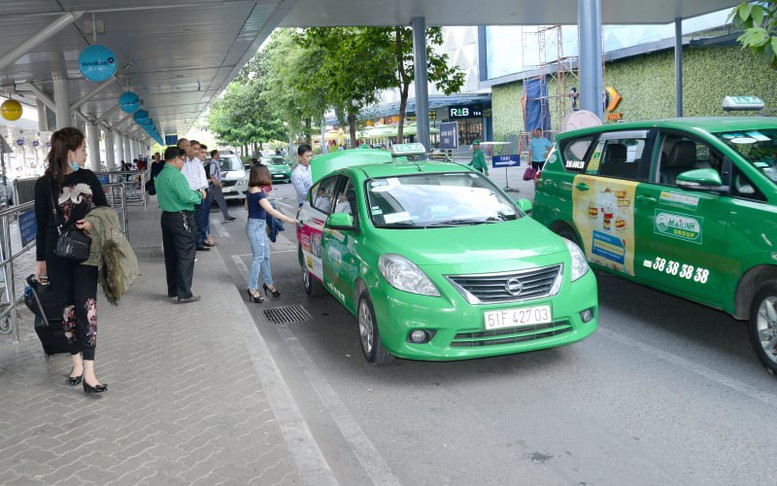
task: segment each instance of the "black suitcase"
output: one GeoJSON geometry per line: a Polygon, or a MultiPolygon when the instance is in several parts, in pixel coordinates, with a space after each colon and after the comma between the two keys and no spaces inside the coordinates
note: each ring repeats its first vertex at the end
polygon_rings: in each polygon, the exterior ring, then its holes
{"type": "Polygon", "coordinates": [[[48,323],[41,317],[35,315],[34,328],[41,342],[46,357],[59,353],[69,352],[69,345],[63,329],[63,325],[62,321],[49,321],[48,323]]]}
{"type": "Polygon", "coordinates": [[[64,332],[61,307],[56,296],[48,285],[36,281],[33,274],[26,278],[27,286],[24,291],[24,301],[33,313],[34,317],[34,327],[47,357],[59,353],[69,352],[68,342],[64,332]]]}

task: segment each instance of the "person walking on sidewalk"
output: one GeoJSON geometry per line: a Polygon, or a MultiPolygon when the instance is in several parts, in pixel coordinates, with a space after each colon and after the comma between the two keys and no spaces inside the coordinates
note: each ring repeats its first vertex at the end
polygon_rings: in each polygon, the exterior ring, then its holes
{"type": "Polygon", "coordinates": [[[313,154],[311,147],[307,144],[303,144],[298,147],[298,164],[292,172],[291,177],[291,182],[295,190],[297,197],[298,206],[302,206],[305,200],[308,191],[312,185],[312,177],[310,165],[313,154]]]}
{"type": "Polygon", "coordinates": [[[212,150],[210,153],[211,161],[208,167],[209,189],[211,196],[216,202],[222,212],[224,222],[232,221],[236,219],[236,218],[230,215],[228,211],[227,203],[224,197],[222,190],[220,159],[220,154],[218,150],[212,150]]]}
{"type": "Polygon", "coordinates": [[[483,173],[487,176],[489,175],[488,168],[486,161],[485,156],[483,152],[480,148],[480,140],[476,139],[472,141],[473,152],[473,156],[471,161],[468,165],[479,171],[483,173]]]}
{"type": "Polygon", "coordinates": [[[270,264],[270,252],[266,228],[266,217],[268,215],[294,225],[298,221],[285,215],[273,208],[266,195],[263,188],[271,185],[272,179],[268,167],[259,164],[251,169],[246,197],[246,205],[248,212],[248,217],[246,225],[246,232],[252,251],[252,260],[247,283],[247,292],[249,300],[258,303],[264,302],[267,292],[276,297],[280,297],[280,292],[273,283],[270,264]],[[265,295],[261,294],[259,290],[259,273],[261,273],[265,295]]]}
{"type": "Polygon", "coordinates": [[[194,207],[205,198],[205,190],[194,191],[190,188],[189,183],[181,171],[185,160],[185,153],[181,148],[173,146],[165,150],[165,165],[156,179],[157,198],[159,206],[162,211],[161,224],[167,283],[167,295],[172,302],[187,303],[199,300],[200,296],[193,295],[191,290],[197,241],[196,226],[194,218],[194,207]]]}
{"type": "Polygon", "coordinates": [[[65,229],[74,226],[88,233],[93,225],[84,219],[93,207],[109,206],[101,185],[94,172],[84,168],[87,155],[83,133],[72,127],[67,127],[55,132],[50,139],[51,148],[47,157],[48,166],[43,176],[35,182],[35,213],[37,221],[35,278],[39,281],[46,276],[62,302],[65,335],[68,339],[72,361],[72,369],[68,378],[68,384],[74,386],[83,383],[84,393],[101,393],[107,391],[107,385],[102,383],[96,378],[94,365],[97,331],[96,308],[96,294],[98,275],[97,266],[78,263],[58,257],[53,253],[58,239],[58,223],[65,229]]]}

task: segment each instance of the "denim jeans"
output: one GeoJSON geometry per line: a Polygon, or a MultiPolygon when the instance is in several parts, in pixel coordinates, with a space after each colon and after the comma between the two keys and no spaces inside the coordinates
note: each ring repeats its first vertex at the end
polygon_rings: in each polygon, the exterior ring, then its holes
{"type": "Polygon", "coordinates": [[[273,284],[270,265],[270,249],[266,234],[266,221],[262,219],[249,218],[246,225],[246,232],[252,251],[252,260],[249,272],[247,285],[249,289],[259,289],[259,274],[261,273],[263,283],[269,285],[273,284]]]}

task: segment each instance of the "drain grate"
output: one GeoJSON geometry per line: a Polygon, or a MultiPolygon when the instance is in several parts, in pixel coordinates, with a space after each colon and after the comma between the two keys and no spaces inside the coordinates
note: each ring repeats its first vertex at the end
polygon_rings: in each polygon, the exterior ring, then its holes
{"type": "Polygon", "coordinates": [[[263,310],[265,317],[274,324],[285,324],[303,322],[313,319],[303,306],[296,305],[294,306],[286,306],[271,308],[267,308],[263,310]]]}

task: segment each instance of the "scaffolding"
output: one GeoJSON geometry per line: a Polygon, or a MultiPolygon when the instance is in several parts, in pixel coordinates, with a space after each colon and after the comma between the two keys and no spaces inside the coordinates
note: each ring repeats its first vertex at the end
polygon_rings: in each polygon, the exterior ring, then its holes
{"type": "MultiPolygon", "coordinates": [[[[542,116],[550,115],[551,129],[543,134],[552,140],[553,136],[560,130],[563,120],[577,109],[577,89],[579,85],[578,60],[577,56],[569,56],[564,53],[563,30],[561,25],[546,25],[536,27],[524,28],[522,32],[522,48],[521,52],[524,72],[530,73],[532,78],[538,77],[543,78],[548,89],[547,95],[537,98],[527,98],[528,101],[544,100],[548,103],[541,103],[543,112],[542,116]],[[548,57],[551,51],[553,56],[549,61],[548,57]],[[549,113],[545,113],[546,108],[549,113]]],[[[525,119],[523,129],[520,134],[521,149],[526,150],[531,134],[526,129],[525,119]]]]}

